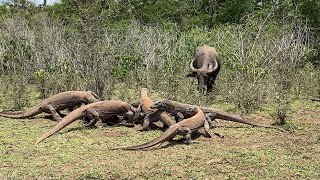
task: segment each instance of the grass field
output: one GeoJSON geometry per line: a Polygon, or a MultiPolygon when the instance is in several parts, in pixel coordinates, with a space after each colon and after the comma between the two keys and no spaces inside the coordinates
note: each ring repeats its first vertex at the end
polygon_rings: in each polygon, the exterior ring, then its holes
{"type": "MultiPolygon", "coordinates": [[[[291,132],[283,133],[271,129],[253,128],[244,125],[220,121],[217,128],[209,130],[211,133],[216,132],[225,135],[223,139],[216,137],[209,139],[202,136],[196,137],[198,144],[186,145],[179,141],[163,144],[160,148],[147,151],[134,151],[110,150],[110,148],[123,146],[136,145],[152,139],[160,135],[161,131],[156,130],[145,132],[139,132],[132,128],[121,127],[111,128],[104,128],[100,127],[93,129],[82,129],[77,121],[38,145],[35,145],[35,141],[40,135],[53,127],[56,123],[45,118],[41,114],[34,119],[22,120],[14,120],[0,117],[0,179],[129,179],[257,179],[320,179],[320,103],[312,102],[304,102],[293,108],[294,112],[289,118],[289,124],[287,128],[291,132]]],[[[252,121],[269,124],[275,120],[262,112],[248,116],[252,121]]]]}

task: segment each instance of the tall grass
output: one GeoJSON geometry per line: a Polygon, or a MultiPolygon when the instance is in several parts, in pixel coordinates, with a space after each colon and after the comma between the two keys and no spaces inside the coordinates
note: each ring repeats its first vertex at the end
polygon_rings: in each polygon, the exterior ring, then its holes
{"type": "Polygon", "coordinates": [[[313,51],[312,47],[318,40],[313,37],[306,22],[297,22],[293,24],[278,24],[267,17],[259,20],[250,17],[244,25],[221,25],[209,32],[205,29],[195,28],[188,31],[181,31],[175,26],[165,28],[145,26],[133,21],[124,27],[112,28],[87,24],[86,29],[82,31],[62,25],[43,15],[30,20],[17,17],[4,20],[0,26],[0,63],[1,89],[9,97],[16,109],[27,105],[31,92],[27,87],[34,87],[43,98],[65,90],[91,90],[96,92],[105,99],[115,98],[133,102],[138,98],[140,87],[148,87],[156,98],[168,98],[181,101],[205,105],[221,101],[235,104],[242,112],[247,113],[254,111],[266,104],[273,104],[286,107],[292,100],[312,96],[320,96],[319,70],[308,62],[308,58],[313,51]],[[188,66],[196,47],[205,43],[217,48],[222,60],[222,70],[218,77],[214,91],[210,96],[199,95],[196,89],[196,80],[185,77],[189,71],[188,66]]]}

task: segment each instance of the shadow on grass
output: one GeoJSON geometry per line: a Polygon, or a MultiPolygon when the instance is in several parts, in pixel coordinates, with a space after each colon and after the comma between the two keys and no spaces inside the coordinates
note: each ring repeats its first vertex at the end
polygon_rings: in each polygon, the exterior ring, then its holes
{"type": "MultiPolygon", "coordinates": [[[[175,139],[168,140],[169,143],[163,146],[161,146],[161,144],[157,146],[151,147],[147,149],[141,149],[144,151],[148,151],[152,150],[163,149],[176,146],[179,145],[187,145],[186,142],[185,138],[181,138],[177,140],[173,140],[175,139]]],[[[198,132],[196,132],[192,134],[192,137],[193,143],[198,143],[198,141],[194,141],[197,139],[201,137],[202,136],[206,137],[205,136],[205,134],[198,132]]],[[[191,145],[193,144],[188,144],[191,145]]]]}
{"type": "MultiPolygon", "coordinates": [[[[76,131],[80,130],[80,131],[84,130],[95,129],[98,127],[96,125],[87,127],[82,125],[82,126],[71,128],[65,131],[60,133],[61,134],[67,133],[69,132],[76,131]]],[[[128,125],[130,124],[116,123],[118,124],[108,125],[103,125],[100,127],[108,129],[111,128],[120,127],[122,126],[130,128],[134,128],[135,127],[128,125]]]]}
{"type": "Polygon", "coordinates": [[[220,125],[218,126],[214,126],[214,128],[223,128],[238,129],[244,129],[255,128],[251,126],[224,126],[220,125]]]}
{"type": "MultiPolygon", "coordinates": [[[[55,122],[59,122],[55,120],[54,120],[52,116],[51,115],[37,116],[36,114],[36,116],[25,118],[23,119],[25,120],[29,120],[40,119],[44,119],[49,120],[55,122]]],[[[62,118],[66,115],[60,117],[62,117],[62,118]]]]}
{"type": "Polygon", "coordinates": [[[96,126],[92,126],[88,127],[80,126],[81,127],[77,127],[71,128],[67,130],[60,133],[61,134],[68,133],[74,131],[79,131],[80,129],[80,131],[84,130],[95,129],[98,127],[96,126]]]}

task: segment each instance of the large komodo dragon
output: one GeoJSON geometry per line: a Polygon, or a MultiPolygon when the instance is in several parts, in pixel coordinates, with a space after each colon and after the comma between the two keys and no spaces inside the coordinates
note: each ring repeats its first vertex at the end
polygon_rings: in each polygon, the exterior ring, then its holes
{"type": "Polygon", "coordinates": [[[164,123],[164,125],[169,126],[173,125],[175,123],[168,114],[167,112],[166,112],[151,108],[151,107],[154,103],[150,97],[148,96],[148,92],[147,88],[142,88],[141,90],[141,94],[140,103],[137,109],[135,116],[135,121],[138,121],[140,114],[142,113],[146,115],[143,120],[143,126],[141,130],[141,131],[148,130],[149,128],[150,122],[160,121],[164,123]]]}
{"type": "MultiPolygon", "coordinates": [[[[278,127],[273,126],[269,125],[264,125],[258,124],[244,120],[242,118],[222,112],[212,108],[200,107],[201,110],[205,113],[207,118],[210,125],[211,127],[211,120],[220,119],[245,124],[257,127],[270,128],[276,129],[281,131],[285,131],[284,130],[278,127]]],[[[172,113],[176,113],[179,112],[183,114],[186,118],[188,116],[187,111],[187,109],[191,107],[195,107],[195,106],[174,101],[168,100],[161,100],[163,101],[158,101],[152,106],[150,107],[157,107],[159,111],[160,110],[172,113]]]]}
{"type": "Polygon", "coordinates": [[[84,117],[89,118],[87,119],[91,120],[88,126],[92,126],[91,125],[96,123],[99,119],[101,120],[108,119],[112,116],[117,115],[127,117],[129,123],[133,123],[133,118],[135,110],[136,109],[126,102],[111,100],[109,101],[102,101],[89,104],[88,105],[82,106],[75,110],[70,113],[66,116],[53,128],[46,133],[41,136],[36,142],[36,144],[40,143],[40,142],[54,134],[73,122],[84,117]]]}
{"type": "Polygon", "coordinates": [[[55,95],[43,101],[39,104],[25,111],[15,112],[0,112],[0,116],[19,119],[23,119],[32,117],[39,114],[43,112],[51,114],[54,120],[58,121],[62,119],[61,116],[60,110],[68,109],[71,110],[75,107],[77,106],[81,106],[83,104],[88,104],[99,101],[99,97],[94,93],[90,91],[84,92],[86,91],[67,91],[55,95]]]}
{"type": "Polygon", "coordinates": [[[205,128],[206,136],[211,137],[211,136],[208,131],[209,127],[209,125],[207,121],[206,122],[206,117],[199,107],[190,107],[192,108],[188,108],[187,112],[189,113],[191,112],[196,114],[189,118],[183,120],[169,127],[169,129],[165,131],[162,135],[155,139],[149,142],[136,146],[126,147],[120,148],[116,148],[114,149],[132,150],[136,150],[145,149],[151,147],[169,140],[179,134],[183,136],[185,136],[186,142],[188,144],[192,143],[191,138],[191,134],[196,131],[205,126],[205,128]]]}

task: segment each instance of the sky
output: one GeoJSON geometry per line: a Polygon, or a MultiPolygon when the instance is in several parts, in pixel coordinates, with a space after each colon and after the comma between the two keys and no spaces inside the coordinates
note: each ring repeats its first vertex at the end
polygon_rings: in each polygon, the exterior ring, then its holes
{"type": "MultiPolygon", "coordinates": [[[[43,2],[43,0],[28,0],[31,2],[38,4],[42,4],[43,2]]],[[[47,0],[47,4],[52,4],[56,2],[59,2],[59,0],[47,0]]],[[[0,0],[0,4],[4,2],[7,2],[11,0],[0,0]]]]}
{"type": "MultiPolygon", "coordinates": [[[[35,3],[38,4],[43,4],[43,0],[30,0],[30,1],[35,3]]],[[[59,0],[47,0],[48,5],[49,4],[52,4],[58,1],[59,0]]],[[[0,0],[0,1],[1,1],[2,0],[0,0]]]]}

